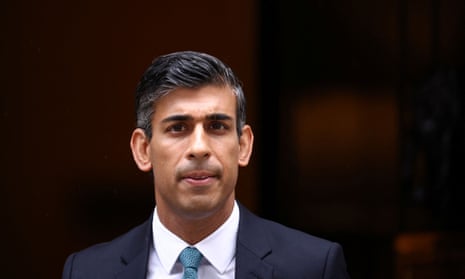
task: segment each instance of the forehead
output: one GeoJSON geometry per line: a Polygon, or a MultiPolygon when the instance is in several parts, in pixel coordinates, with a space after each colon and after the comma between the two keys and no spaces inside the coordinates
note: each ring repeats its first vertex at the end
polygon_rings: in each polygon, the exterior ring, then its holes
{"type": "Polygon", "coordinates": [[[172,91],[158,100],[155,105],[154,118],[163,118],[167,116],[178,114],[183,115],[189,115],[195,117],[200,117],[214,113],[221,113],[229,115],[231,118],[236,119],[236,97],[232,89],[227,86],[217,86],[209,85],[198,88],[179,88],[172,91]]]}

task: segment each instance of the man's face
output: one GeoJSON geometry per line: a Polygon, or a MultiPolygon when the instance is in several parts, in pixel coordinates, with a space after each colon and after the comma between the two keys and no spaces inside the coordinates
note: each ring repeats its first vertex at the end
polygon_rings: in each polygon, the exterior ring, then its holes
{"type": "Polygon", "coordinates": [[[239,138],[236,128],[236,99],[230,87],[205,86],[197,89],[180,88],[161,98],[156,104],[152,122],[153,136],[147,146],[147,153],[154,175],[156,201],[158,209],[188,218],[203,218],[227,207],[231,207],[234,200],[234,191],[238,174],[238,166],[246,166],[250,156],[253,137],[249,126],[245,126],[243,135],[239,138]]]}

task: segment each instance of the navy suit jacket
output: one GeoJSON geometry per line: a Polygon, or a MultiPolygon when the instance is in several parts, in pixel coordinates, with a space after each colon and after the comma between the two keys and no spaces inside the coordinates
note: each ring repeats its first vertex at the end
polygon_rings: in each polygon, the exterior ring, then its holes
{"type": "MultiPolygon", "coordinates": [[[[339,244],[327,241],[261,218],[253,214],[240,204],[240,217],[236,253],[236,266],[235,277],[240,279],[255,278],[281,278],[292,279],[303,278],[310,279],[314,278],[335,279],[349,278],[341,246],[339,244]]],[[[69,256],[65,264],[62,279],[73,279],[145,279],[152,238],[152,217],[144,223],[110,242],[96,245],[69,256]]]]}

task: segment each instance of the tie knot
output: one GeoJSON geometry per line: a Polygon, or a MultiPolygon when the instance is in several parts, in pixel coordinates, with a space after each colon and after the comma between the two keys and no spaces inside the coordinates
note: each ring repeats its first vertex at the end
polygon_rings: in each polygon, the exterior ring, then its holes
{"type": "Polygon", "coordinates": [[[200,263],[202,256],[202,255],[196,248],[192,247],[186,247],[181,253],[179,257],[180,262],[182,263],[185,268],[192,268],[197,269],[200,263]]]}

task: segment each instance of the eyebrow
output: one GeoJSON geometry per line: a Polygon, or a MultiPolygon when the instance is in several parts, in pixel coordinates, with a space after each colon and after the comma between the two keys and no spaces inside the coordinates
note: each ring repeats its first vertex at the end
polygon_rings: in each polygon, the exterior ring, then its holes
{"type": "Polygon", "coordinates": [[[167,117],[162,120],[162,123],[175,122],[179,121],[183,121],[192,120],[193,118],[192,116],[188,115],[173,115],[168,117],[167,117]]]}
{"type": "MultiPolygon", "coordinates": [[[[180,115],[175,115],[169,116],[163,119],[162,123],[174,122],[181,121],[191,121],[195,118],[190,115],[178,114],[180,115]]],[[[230,116],[226,114],[220,113],[215,113],[207,115],[206,119],[209,120],[226,120],[230,121],[234,119],[230,116]]]]}
{"type": "Polygon", "coordinates": [[[213,114],[207,115],[207,119],[210,120],[232,120],[234,119],[230,116],[226,114],[220,113],[215,113],[213,114]]]}

